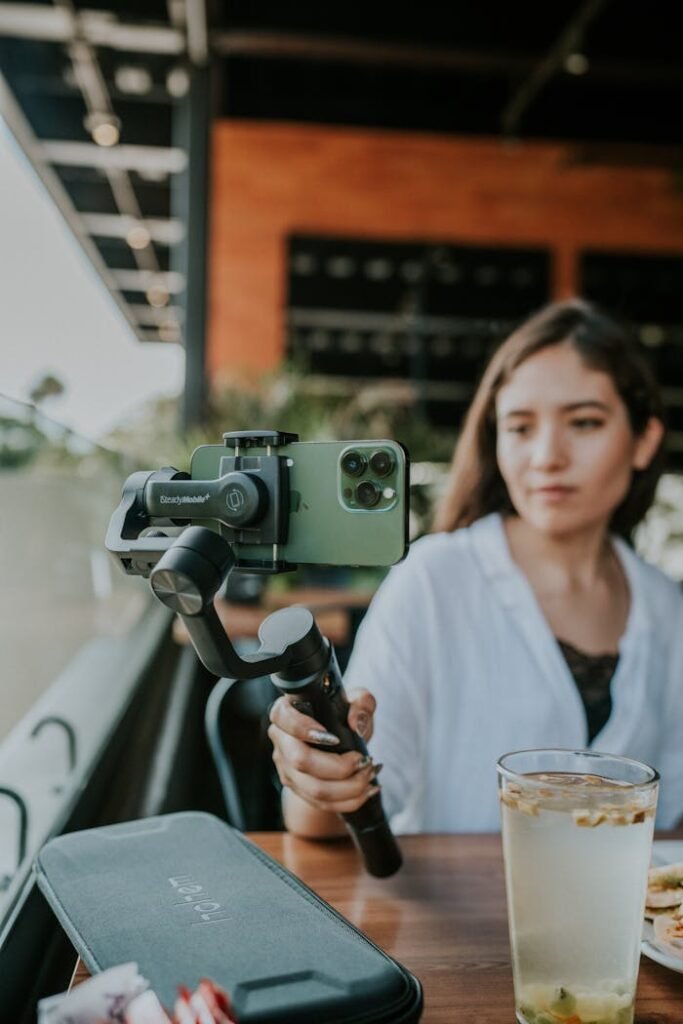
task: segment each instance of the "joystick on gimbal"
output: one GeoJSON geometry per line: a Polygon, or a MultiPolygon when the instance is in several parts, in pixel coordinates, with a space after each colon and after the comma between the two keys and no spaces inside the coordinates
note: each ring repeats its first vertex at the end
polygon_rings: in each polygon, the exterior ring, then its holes
{"type": "MultiPolygon", "coordinates": [[[[279,692],[294,701],[341,741],[333,750],[339,754],[352,750],[368,754],[363,740],[347,726],[348,704],[332,644],[321,634],[309,609],[292,606],[272,613],[262,622],[259,631],[260,649],[241,657],[235,650],[214,609],[214,597],[236,563],[230,542],[211,529],[193,525],[173,539],[158,531],[139,536],[159,518],[159,503],[164,496],[179,511],[200,492],[207,495],[205,518],[216,517],[215,493],[226,494],[226,476],[220,481],[194,481],[170,467],[155,473],[135,473],[125,482],[121,504],[112,517],[106,540],[107,548],[117,555],[128,573],[149,576],[152,589],[162,603],[181,616],[200,659],[213,675],[235,679],[253,679],[268,673],[279,692]]],[[[397,872],[403,860],[384,813],[380,794],[373,795],[357,811],[343,815],[369,873],[381,878],[397,872]]],[[[282,571],[283,564],[276,562],[279,510],[286,503],[284,467],[273,473],[270,461],[254,480],[243,480],[250,474],[236,471],[232,476],[247,496],[252,495],[256,526],[270,514],[274,548],[273,567],[264,571],[282,571]]],[[[277,448],[279,434],[261,431],[255,435],[238,435],[248,445],[248,438],[269,436],[269,446],[277,448]]],[[[221,514],[230,518],[230,505],[224,501],[221,514]]],[[[204,517],[193,507],[190,515],[195,521],[204,517]]],[[[270,453],[263,459],[278,459],[270,453]]]]}

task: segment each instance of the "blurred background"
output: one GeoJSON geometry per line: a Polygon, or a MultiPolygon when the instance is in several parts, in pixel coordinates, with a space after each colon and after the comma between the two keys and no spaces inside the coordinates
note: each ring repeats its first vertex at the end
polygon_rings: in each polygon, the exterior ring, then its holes
{"type": "MultiPolygon", "coordinates": [[[[303,440],[396,437],[409,447],[412,463],[411,535],[426,531],[465,408],[489,354],[517,323],[549,299],[582,294],[631,322],[663,389],[669,432],[668,467],[655,508],[637,537],[639,550],[678,578],[683,577],[683,140],[683,71],[670,8],[651,16],[634,0],[509,4],[498,0],[391,10],[375,5],[157,0],[26,0],[0,4],[0,647],[0,922],[0,956],[36,989],[28,925],[33,905],[26,864],[42,840],[63,828],[189,806],[219,807],[220,799],[200,727],[209,680],[160,606],[152,606],[146,581],[125,577],[104,552],[103,534],[129,472],[172,464],[184,470],[197,443],[218,443],[226,430],[271,427],[298,432],[303,440]],[[177,764],[194,766],[178,779],[177,764]]],[[[248,641],[265,609],[304,598],[325,616],[343,660],[381,573],[309,572],[236,586],[225,602],[239,635],[248,641]]],[[[258,724],[268,692],[233,707],[235,759],[264,743],[258,724]]],[[[274,826],[274,806],[249,787],[262,770],[247,762],[238,779],[250,824],[274,826]]]]}

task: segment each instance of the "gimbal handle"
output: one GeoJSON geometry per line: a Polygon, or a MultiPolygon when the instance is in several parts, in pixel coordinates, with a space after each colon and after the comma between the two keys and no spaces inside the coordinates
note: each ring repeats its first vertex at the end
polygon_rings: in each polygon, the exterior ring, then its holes
{"type": "MultiPolygon", "coordinates": [[[[213,603],[216,593],[236,561],[230,544],[218,534],[204,527],[188,527],[176,538],[151,571],[150,584],[158,599],[182,618],[201,661],[215,676],[249,680],[269,673],[279,691],[339,738],[336,753],[354,750],[367,755],[365,743],[347,724],[349,709],[332,645],[321,634],[310,610],[297,606],[279,610],[266,618],[259,628],[260,649],[241,658],[235,650],[217,615],[213,603]]],[[[393,874],[402,864],[401,854],[384,814],[380,794],[374,794],[355,812],[344,816],[352,836],[369,872],[379,878],[393,874]]]]}

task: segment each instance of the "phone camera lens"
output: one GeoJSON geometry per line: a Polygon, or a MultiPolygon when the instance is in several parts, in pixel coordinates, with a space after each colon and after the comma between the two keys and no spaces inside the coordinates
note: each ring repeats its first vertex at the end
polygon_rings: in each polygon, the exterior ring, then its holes
{"type": "Polygon", "coordinates": [[[370,459],[370,466],[372,470],[377,476],[384,477],[388,476],[392,471],[395,465],[393,456],[389,451],[380,450],[373,453],[370,459]]]}
{"type": "Polygon", "coordinates": [[[371,508],[379,502],[381,495],[381,491],[378,485],[374,481],[368,480],[358,484],[355,491],[355,495],[357,503],[365,508],[371,508]]]}
{"type": "Polygon", "coordinates": [[[360,452],[353,450],[345,453],[341,461],[341,465],[343,470],[347,475],[356,477],[361,475],[365,469],[367,464],[367,458],[360,452]]]}

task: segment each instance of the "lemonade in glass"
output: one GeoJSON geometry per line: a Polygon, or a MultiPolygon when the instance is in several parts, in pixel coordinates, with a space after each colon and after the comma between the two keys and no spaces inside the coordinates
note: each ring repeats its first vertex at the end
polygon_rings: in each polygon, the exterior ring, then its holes
{"type": "Polygon", "coordinates": [[[655,770],[634,760],[588,751],[558,750],[530,750],[506,754],[498,763],[506,885],[516,1010],[520,1024],[632,1024],[643,918],[659,778],[655,770]]]}

